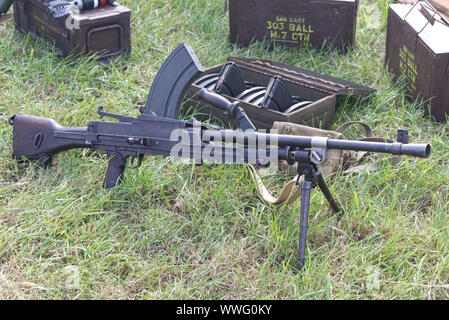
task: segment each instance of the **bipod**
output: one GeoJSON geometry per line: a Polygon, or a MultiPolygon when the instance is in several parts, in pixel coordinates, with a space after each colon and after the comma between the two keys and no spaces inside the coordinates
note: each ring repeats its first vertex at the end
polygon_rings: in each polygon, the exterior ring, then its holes
{"type": "Polygon", "coordinates": [[[301,187],[301,202],[300,225],[299,246],[298,255],[299,253],[298,268],[299,272],[303,269],[305,262],[305,255],[308,224],[310,204],[311,192],[312,188],[318,186],[323,193],[330,205],[333,211],[336,213],[341,212],[325,181],[321,173],[316,164],[311,162],[306,164],[298,163],[298,184],[300,176],[304,176],[301,187]]]}

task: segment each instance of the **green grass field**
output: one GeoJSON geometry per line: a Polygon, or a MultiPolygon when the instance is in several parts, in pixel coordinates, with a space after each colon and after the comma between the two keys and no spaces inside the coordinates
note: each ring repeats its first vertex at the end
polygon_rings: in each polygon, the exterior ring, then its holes
{"type": "MultiPolygon", "coordinates": [[[[105,65],[98,65],[88,59],[60,59],[51,47],[16,30],[11,20],[0,26],[0,299],[449,299],[449,225],[447,221],[449,204],[449,125],[434,122],[425,116],[421,102],[409,103],[405,98],[402,83],[394,83],[383,66],[388,0],[362,0],[359,13],[356,48],[347,54],[278,48],[268,51],[263,43],[243,49],[228,44],[228,15],[224,13],[222,0],[148,1],[120,0],[132,10],[132,55],[105,65]],[[412,142],[430,142],[433,148],[432,157],[425,160],[408,157],[398,166],[387,165],[377,172],[335,177],[327,182],[346,212],[340,220],[332,219],[324,197],[316,190],[312,195],[306,265],[301,275],[296,272],[296,254],[299,229],[299,203],[286,207],[267,206],[259,198],[245,166],[207,164],[201,167],[171,158],[148,157],[141,169],[127,172],[123,184],[111,191],[101,188],[108,163],[104,153],[75,150],[58,155],[48,170],[12,161],[12,128],[6,120],[17,112],[53,118],[65,126],[85,126],[89,120],[96,120],[98,106],[123,115],[138,116],[138,106],[145,103],[151,82],[165,58],[181,41],[191,45],[205,67],[223,63],[228,56],[255,57],[279,61],[346,79],[376,88],[376,92],[355,105],[344,105],[339,109],[333,129],[345,122],[359,120],[370,124],[378,135],[394,139],[398,128],[408,128],[412,142]]],[[[287,177],[279,173],[264,179],[275,190],[280,190],[287,177]]]]}

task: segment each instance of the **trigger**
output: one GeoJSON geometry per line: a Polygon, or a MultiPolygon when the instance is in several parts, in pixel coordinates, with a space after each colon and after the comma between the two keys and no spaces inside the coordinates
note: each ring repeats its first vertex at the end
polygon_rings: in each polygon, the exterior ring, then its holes
{"type": "Polygon", "coordinates": [[[132,156],[128,164],[128,167],[131,169],[136,169],[140,167],[142,165],[144,156],[143,154],[139,154],[138,156],[132,156]],[[137,162],[136,164],[136,160],[137,158],[137,162]]]}

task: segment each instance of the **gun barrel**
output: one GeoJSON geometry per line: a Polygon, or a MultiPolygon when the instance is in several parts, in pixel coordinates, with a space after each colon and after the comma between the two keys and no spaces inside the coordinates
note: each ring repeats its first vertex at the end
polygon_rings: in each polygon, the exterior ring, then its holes
{"type": "Polygon", "coordinates": [[[420,157],[423,158],[429,158],[431,154],[431,148],[430,144],[403,144],[402,147],[402,152],[407,155],[420,157]]]}
{"type": "MultiPolygon", "coordinates": [[[[362,141],[343,140],[335,139],[327,139],[326,145],[327,149],[334,149],[345,150],[362,151],[382,153],[387,153],[399,155],[406,155],[427,158],[431,155],[431,148],[430,144],[407,144],[396,142],[390,143],[362,141]]],[[[281,146],[293,146],[305,148],[311,148],[314,144],[313,139],[317,139],[312,137],[279,135],[278,138],[278,144],[281,146]]]]}
{"type": "MultiPolygon", "coordinates": [[[[397,142],[390,143],[346,140],[328,139],[318,137],[283,135],[269,134],[253,132],[234,131],[228,130],[220,130],[222,141],[238,143],[239,144],[258,143],[262,141],[267,145],[276,145],[279,147],[295,147],[305,149],[309,149],[315,146],[317,138],[322,142],[325,139],[325,148],[330,149],[361,151],[396,154],[397,155],[406,155],[427,158],[431,155],[431,146],[428,144],[405,144],[397,142]]],[[[204,136],[217,135],[216,132],[204,136]]]]}
{"type": "Polygon", "coordinates": [[[399,155],[406,155],[419,157],[424,158],[428,158],[431,152],[431,148],[429,144],[405,144],[397,142],[392,143],[370,142],[343,140],[328,139],[327,146],[330,149],[350,150],[359,151],[375,152],[382,153],[389,153],[399,155]]]}
{"type": "MultiPolygon", "coordinates": [[[[396,142],[390,143],[346,140],[332,139],[327,139],[326,145],[327,149],[350,150],[383,153],[387,153],[399,155],[406,155],[427,158],[431,155],[431,148],[430,144],[407,144],[396,142]]],[[[290,146],[304,148],[309,148],[313,147],[315,138],[311,137],[297,136],[292,136],[280,135],[278,144],[281,146],[290,146]]]]}

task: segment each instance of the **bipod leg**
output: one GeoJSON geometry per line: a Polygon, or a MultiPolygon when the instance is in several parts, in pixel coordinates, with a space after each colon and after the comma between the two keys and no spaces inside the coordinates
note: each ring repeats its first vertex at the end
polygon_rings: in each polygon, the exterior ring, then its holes
{"type": "Polygon", "coordinates": [[[298,269],[300,272],[303,268],[305,263],[305,256],[306,242],[308,225],[310,202],[311,190],[313,186],[313,179],[308,175],[306,175],[304,181],[302,182],[301,201],[300,226],[299,244],[298,259],[299,257],[298,265],[298,269]]]}
{"type": "Polygon", "coordinates": [[[317,184],[320,189],[321,190],[328,201],[332,209],[335,213],[337,213],[341,212],[341,211],[337,203],[331,193],[320,171],[317,171],[315,174],[317,184]]]}
{"type": "Polygon", "coordinates": [[[306,239],[307,237],[311,192],[312,188],[318,186],[325,196],[334,212],[336,213],[340,212],[339,206],[333,197],[321,173],[314,164],[298,164],[298,172],[299,176],[304,175],[304,179],[302,183],[301,200],[300,227],[299,244],[298,259],[299,257],[298,266],[299,272],[303,269],[305,262],[306,239]]]}

